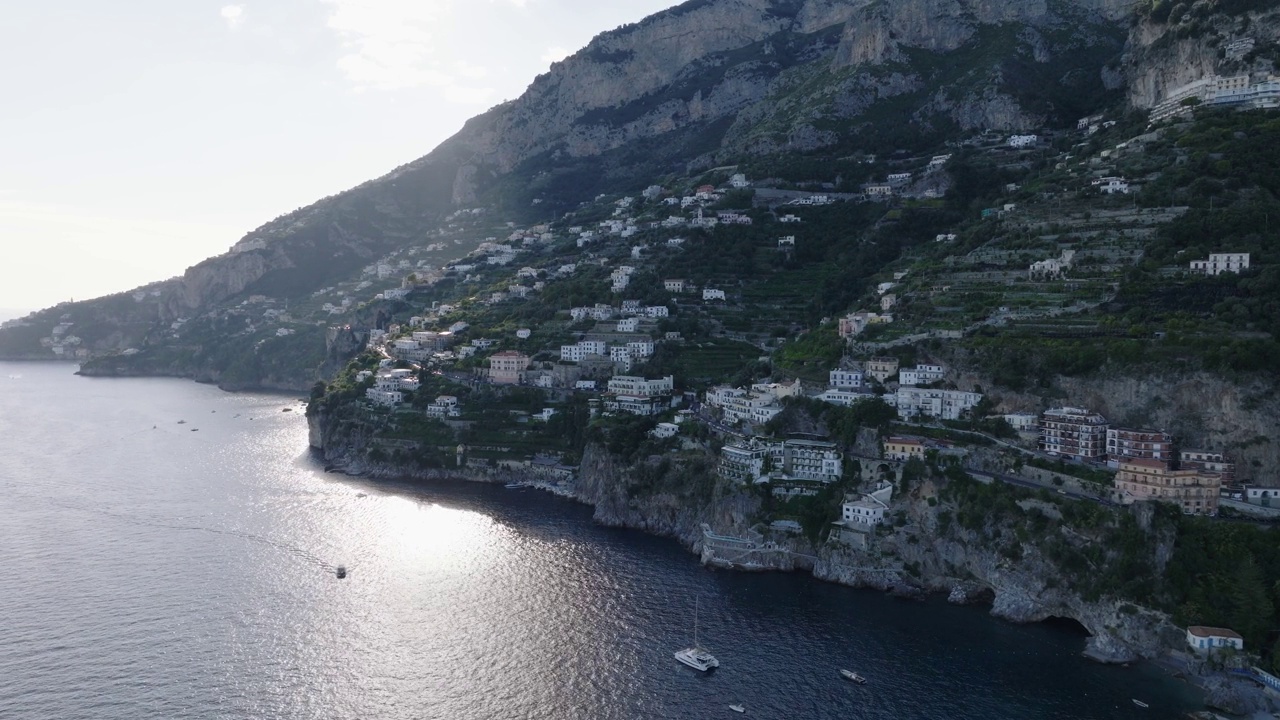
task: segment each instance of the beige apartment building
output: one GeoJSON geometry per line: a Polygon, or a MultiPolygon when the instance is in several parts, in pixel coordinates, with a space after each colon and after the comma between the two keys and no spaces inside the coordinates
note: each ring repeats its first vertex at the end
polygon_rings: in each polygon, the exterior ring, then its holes
{"type": "Polygon", "coordinates": [[[1166,462],[1150,459],[1129,459],[1121,462],[1115,480],[1116,487],[1126,504],[1144,500],[1153,500],[1178,504],[1185,514],[1217,515],[1221,475],[1196,469],[1171,470],[1166,462]]]}
{"type": "Polygon", "coordinates": [[[493,384],[520,384],[523,378],[524,371],[529,367],[530,357],[522,353],[511,351],[498,352],[490,357],[489,379],[493,384]]]}

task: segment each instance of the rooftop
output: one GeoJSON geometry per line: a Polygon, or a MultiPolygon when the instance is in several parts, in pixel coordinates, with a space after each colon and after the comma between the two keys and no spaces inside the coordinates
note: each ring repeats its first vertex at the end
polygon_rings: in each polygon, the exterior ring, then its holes
{"type": "Polygon", "coordinates": [[[1188,626],[1187,631],[1194,636],[1206,638],[1211,637],[1223,637],[1243,640],[1242,636],[1230,629],[1206,626],[1188,626]]]}
{"type": "Polygon", "coordinates": [[[1161,469],[1165,470],[1169,469],[1168,463],[1164,461],[1153,459],[1137,458],[1126,459],[1121,462],[1121,466],[1131,465],[1155,469],[1161,469]]]}

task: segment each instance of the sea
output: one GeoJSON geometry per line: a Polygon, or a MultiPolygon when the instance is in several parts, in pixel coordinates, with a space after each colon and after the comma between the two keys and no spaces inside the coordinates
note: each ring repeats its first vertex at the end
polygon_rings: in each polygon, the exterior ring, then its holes
{"type": "Polygon", "coordinates": [[[1071,621],[1016,625],[992,618],[984,607],[911,600],[820,582],[804,574],[710,571],[675,541],[592,524],[590,508],[548,494],[459,481],[422,484],[373,481],[328,473],[308,451],[304,407],[296,396],[229,393],[184,380],[82,378],[67,364],[0,362],[0,718],[65,720],[214,719],[609,719],[734,717],[729,704],[743,705],[746,717],[933,720],[1178,718],[1202,705],[1197,690],[1150,665],[1105,666],[1083,659],[1085,632],[1071,621]],[[675,662],[671,653],[695,640],[719,657],[721,667],[705,675],[675,662]],[[841,680],[839,669],[854,669],[869,680],[860,686],[841,680]]]}

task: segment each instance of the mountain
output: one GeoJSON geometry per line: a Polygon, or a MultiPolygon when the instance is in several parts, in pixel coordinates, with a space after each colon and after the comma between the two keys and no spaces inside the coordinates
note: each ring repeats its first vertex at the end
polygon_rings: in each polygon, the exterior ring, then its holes
{"type": "MultiPolygon", "coordinates": [[[[1127,0],[692,0],[633,24],[604,33],[536,79],[521,97],[482,113],[431,153],[380,178],[274,220],[247,234],[225,254],[203,261],[176,278],[128,293],[44,311],[0,331],[0,357],[112,357],[98,371],[186,375],[235,387],[302,388],[314,379],[335,338],[321,328],[264,339],[265,323],[225,319],[224,314],[253,296],[294,308],[286,315],[314,325],[365,323],[376,317],[307,309],[307,300],[328,287],[353,279],[394,252],[426,244],[464,210],[479,209],[498,231],[505,221],[528,223],[553,220],[600,193],[633,192],[664,178],[690,177],[715,167],[737,164],[765,176],[830,183],[833,189],[853,189],[874,171],[854,158],[899,157],[942,150],[948,141],[983,130],[1020,131],[1074,127],[1075,119],[1127,100],[1138,108],[1159,98],[1170,86],[1210,67],[1217,39],[1247,19],[1197,10],[1172,17],[1161,2],[1136,14],[1127,0]],[[80,343],[66,346],[52,332],[59,324],[80,343]],[[270,361],[246,363],[246,353],[260,354],[265,341],[270,361]]],[[[438,266],[473,249],[485,236],[478,232],[464,241],[418,255],[416,266],[438,266]]],[[[1254,22],[1265,30],[1263,43],[1274,37],[1274,24],[1254,22]]]]}

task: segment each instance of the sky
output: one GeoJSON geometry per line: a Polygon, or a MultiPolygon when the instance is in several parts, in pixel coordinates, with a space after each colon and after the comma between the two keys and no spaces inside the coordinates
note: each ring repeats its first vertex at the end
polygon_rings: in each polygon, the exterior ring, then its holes
{"type": "Polygon", "coordinates": [[[129,0],[123,3],[67,0],[9,4],[0,39],[0,309],[36,309],[72,299],[84,300],[179,275],[189,266],[225,251],[248,231],[280,215],[370,179],[427,153],[474,115],[520,94],[538,73],[582,46],[597,34],[678,3],[674,0],[129,0]]]}

